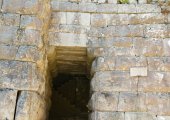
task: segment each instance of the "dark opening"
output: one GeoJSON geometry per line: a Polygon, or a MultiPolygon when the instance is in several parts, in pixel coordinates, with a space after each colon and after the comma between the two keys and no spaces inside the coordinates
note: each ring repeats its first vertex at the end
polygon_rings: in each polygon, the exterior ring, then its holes
{"type": "Polygon", "coordinates": [[[51,107],[49,120],[88,120],[88,110],[87,105],[89,98],[89,92],[90,88],[89,79],[84,75],[63,74],[59,74],[56,78],[53,79],[53,83],[52,100],[52,105],[51,107]]]}

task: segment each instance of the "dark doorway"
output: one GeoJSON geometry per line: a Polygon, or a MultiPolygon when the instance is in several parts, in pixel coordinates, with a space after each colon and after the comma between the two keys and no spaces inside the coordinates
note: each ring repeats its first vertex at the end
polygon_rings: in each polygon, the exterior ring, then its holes
{"type": "Polygon", "coordinates": [[[89,92],[90,88],[89,79],[84,75],[72,75],[64,74],[60,74],[55,78],[53,80],[53,86],[52,105],[51,107],[49,120],[88,120],[88,110],[87,105],[89,98],[89,92]]]}

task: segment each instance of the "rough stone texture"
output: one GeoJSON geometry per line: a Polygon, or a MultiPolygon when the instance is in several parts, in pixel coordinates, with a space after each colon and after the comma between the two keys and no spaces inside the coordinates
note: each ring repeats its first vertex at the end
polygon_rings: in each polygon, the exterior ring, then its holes
{"type": "Polygon", "coordinates": [[[99,120],[124,120],[125,118],[124,117],[124,113],[120,112],[93,112],[91,115],[91,116],[90,120],[96,120],[94,119],[99,120]]]}
{"type": "Polygon", "coordinates": [[[118,93],[113,93],[115,94],[109,93],[101,93],[97,92],[93,94],[91,98],[91,100],[89,104],[90,107],[88,108],[94,111],[107,111],[105,112],[110,111],[117,111],[118,97],[118,93]]]}
{"type": "Polygon", "coordinates": [[[143,76],[143,77],[147,76],[147,68],[145,67],[133,67],[135,68],[131,68],[130,71],[130,76],[135,77],[139,76],[143,76]]]}
{"type": "Polygon", "coordinates": [[[45,110],[46,112],[45,104],[43,100],[37,93],[33,92],[30,92],[24,91],[22,92],[21,92],[18,99],[17,104],[15,119],[16,120],[46,120],[46,115],[45,110]]]}
{"type": "Polygon", "coordinates": [[[5,119],[14,120],[14,113],[16,120],[41,120],[45,119],[49,109],[50,103],[51,88],[50,77],[55,77],[60,72],[64,73],[89,74],[91,68],[91,99],[89,105],[92,111],[90,118],[92,120],[169,120],[170,112],[170,99],[169,95],[170,91],[170,59],[170,19],[169,0],[129,0],[129,4],[121,4],[116,0],[24,0],[0,0],[1,11],[0,16],[0,87],[3,91],[0,91],[0,119],[5,119]],[[142,71],[138,69],[143,67],[147,68],[148,74],[141,74],[146,71],[142,71]],[[139,74],[131,75],[130,68],[137,68],[134,72],[139,74]],[[19,93],[17,100],[17,92],[19,93]]]}
{"type": "Polygon", "coordinates": [[[3,120],[13,120],[14,118],[15,110],[17,95],[17,91],[15,90],[1,89],[0,92],[0,107],[1,105],[0,110],[0,119],[3,120]]]}
{"type": "Polygon", "coordinates": [[[110,92],[119,91],[137,91],[137,87],[138,79],[137,77],[130,77],[130,76],[129,72],[110,71],[103,71],[99,72],[96,72],[91,82],[91,86],[93,91],[103,91],[107,92],[106,91],[110,92]]]}
{"type": "Polygon", "coordinates": [[[27,62],[9,61],[0,61],[0,65],[1,69],[0,71],[1,75],[0,80],[0,87],[3,88],[7,88],[23,90],[36,90],[36,91],[42,87],[43,80],[37,73],[37,66],[35,64],[27,62]]]}

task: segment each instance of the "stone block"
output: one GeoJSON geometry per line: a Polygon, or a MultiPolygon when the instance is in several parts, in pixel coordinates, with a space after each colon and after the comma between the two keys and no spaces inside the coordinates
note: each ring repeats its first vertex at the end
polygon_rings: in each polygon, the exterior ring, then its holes
{"type": "Polygon", "coordinates": [[[45,102],[41,96],[40,96],[35,92],[22,91],[19,96],[18,99],[18,100],[16,108],[15,120],[46,120],[47,116],[46,115],[47,109],[45,105],[45,102]]]}
{"type": "Polygon", "coordinates": [[[168,14],[168,24],[170,24],[170,14],[168,14]]]}
{"type": "Polygon", "coordinates": [[[148,71],[147,67],[132,67],[134,68],[130,68],[130,76],[133,77],[141,76],[142,77],[147,76],[147,71],[148,71]]]}
{"type": "Polygon", "coordinates": [[[92,73],[94,73],[100,71],[108,71],[115,70],[115,57],[99,57],[95,59],[92,64],[92,68],[90,69],[92,69],[92,73]]]}
{"type": "Polygon", "coordinates": [[[170,70],[170,57],[160,57],[162,58],[158,57],[149,57],[148,59],[147,57],[149,71],[154,71],[169,72],[170,70]]]}
{"type": "Polygon", "coordinates": [[[117,13],[118,9],[118,8],[117,4],[98,4],[97,7],[97,12],[100,13],[117,13]]]}
{"type": "Polygon", "coordinates": [[[57,11],[65,12],[69,11],[70,12],[75,12],[79,11],[79,5],[77,3],[71,2],[66,2],[62,1],[62,2],[54,0],[52,0],[51,3],[52,10],[55,12],[55,11],[59,12],[57,11]]]}
{"type": "Polygon", "coordinates": [[[0,59],[13,60],[14,60],[18,49],[18,47],[14,46],[10,45],[12,46],[6,45],[0,45],[0,59]]]}
{"type": "Polygon", "coordinates": [[[31,46],[19,46],[15,59],[20,61],[24,61],[37,62],[43,59],[43,54],[42,56],[41,51],[38,50],[37,47],[31,46]]]}
{"type": "Polygon", "coordinates": [[[4,0],[0,0],[0,6],[2,6],[2,1],[4,0]]]}
{"type": "Polygon", "coordinates": [[[91,110],[95,111],[99,111],[108,112],[117,111],[118,97],[118,93],[113,93],[115,94],[111,93],[102,93],[97,92],[93,93],[93,94],[91,98],[88,106],[89,106],[91,110]]]}
{"type": "Polygon", "coordinates": [[[96,27],[106,27],[108,24],[109,19],[108,21],[109,17],[108,14],[92,14],[91,17],[91,26],[96,27]]]}
{"type": "Polygon", "coordinates": [[[92,112],[90,115],[90,120],[124,120],[124,113],[122,112],[92,112]]]}
{"type": "Polygon", "coordinates": [[[156,114],[160,116],[160,115],[165,116],[166,116],[170,115],[170,109],[169,111],[170,105],[170,94],[168,93],[146,93],[146,101],[147,109],[149,113],[156,114]]]}
{"type": "Polygon", "coordinates": [[[86,34],[81,34],[65,33],[58,33],[50,32],[49,35],[49,41],[50,39],[49,43],[50,45],[59,46],[68,46],[73,47],[77,46],[86,47],[87,45],[87,38],[86,34]]]}
{"type": "Polygon", "coordinates": [[[99,4],[104,3],[107,1],[105,0],[98,0],[98,2],[99,4]]]}
{"type": "Polygon", "coordinates": [[[2,14],[1,12],[0,17],[0,23],[1,25],[10,26],[19,26],[20,22],[20,15],[18,14],[9,14],[11,13],[2,14]]]}
{"type": "Polygon", "coordinates": [[[95,13],[97,10],[97,5],[92,3],[80,3],[79,6],[79,11],[82,12],[87,12],[90,13],[88,12],[92,13],[90,12],[95,13]]]}
{"type": "Polygon", "coordinates": [[[116,59],[116,70],[121,71],[130,71],[130,68],[133,67],[143,67],[147,66],[147,62],[145,57],[130,57],[118,56],[116,59]]]}
{"type": "Polygon", "coordinates": [[[170,92],[170,85],[169,81],[170,83],[169,77],[170,79],[170,73],[168,72],[164,73],[160,72],[148,72],[148,76],[146,77],[140,77],[139,80],[138,85],[138,89],[139,91],[150,92],[170,92]]]}
{"type": "Polygon", "coordinates": [[[24,45],[37,46],[38,48],[42,48],[43,46],[43,41],[42,40],[40,31],[29,29],[19,29],[18,32],[18,39],[13,42],[17,45],[24,45]]]}
{"type": "MultiPolygon", "coordinates": [[[[161,13],[161,7],[156,4],[138,4],[136,5],[137,13],[161,13]]],[[[143,2],[145,2],[144,0],[143,2]]],[[[140,1],[139,0],[139,2],[140,2],[140,1]]]]}
{"type": "Polygon", "coordinates": [[[135,13],[137,12],[136,7],[136,5],[130,4],[131,5],[127,4],[118,4],[118,13],[130,14],[135,13]]]}
{"type": "Polygon", "coordinates": [[[82,34],[86,34],[87,32],[90,28],[91,27],[87,27],[79,25],[54,25],[50,26],[49,32],[54,32],[67,33],[82,34]]]}
{"type": "Polygon", "coordinates": [[[0,44],[8,44],[8,45],[13,43],[17,38],[17,31],[18,27],[8,26],[1,26],[0,29],[0,44]]]}
{"type": "Polygon", "coordinates": [[[9,61],[1,60],[0,63],[0,75],[1,73],[0,80],[0,88],[7,88],[11,89],[26,90],[35,91],[39,91],[40,88],[41,90],[42,83],[43,85],[44,79],[38,74],[38,70],[37,67],[35,63],[24,62],[14,61],[9,61]]]}
{"type": "Polygon", "coordinates": [[[125,115],[125,120],[158,120],[155,118],[157,117],[153,115],[145,112],[126,112],[125,115]]]}
{"type": "MultiPolygon", "coordinates": [[[[131,35],[130,27],[126,25],[121,25],[123,26],[116,26],[116,32],[115,33],[117,34],[113,34],[113,36],[122,37],[130,37],[131,35]]],[[[108,32],[109,32],[109,31],[108,30],[108,32]]]]}
{"type": "Polygon", "coordinates": [[[15,109],[17,97],[17,92],[18,91],[14,90],[1,89],[0,92],[0,107],[1,105],[0,110],[0,119],[3,120],[12,120],[14,119],[15,109]]]}
{"type": "MultiPolygon", "coordinates": [[[[112,21],[116,20],[116,25],[128,25],[130,21],[129,20],[129,15],[127,14],[119,14],[115,17],[117,17],[116,19],[113,15],[112,20],[112,21]]],[[[113,25],[115,24],[110,24],[113,25]]],[[[113,23],[114,23],[114,22],[113,21],[113,23]]]]}
{"type": "Polygon", "coordinates": [[[118,0],[108,0],[109,5],[110,3],[115,4],[119,3],[116,1],[118,0]]]}
{"type": "MultiPolygon", "coordinates": [[[[88,42],[88,47],[100,47],[107,48],[111,47],[120,48],[132,48],[133,46],[133,39],[129,37],[112,37],[102,38],[92,37],[88,37],[89,41],[88,42]]],[[[105,36],[105,35],[108,36],[112,36],[106,33],[102,34],[105,36]]]]}
{"type": "Polygon", "coordinates": [[[21,18],[21,25],[20,25],[22,29],[25,28],[23,29],[28,29],[41,30],[43,26],[43,23],[42,22],[38,17],[26,15],[22,15],[21,18]]]}
{"type": "Polygon", "coordinates": [[[86,26],[90,26],[90,13],[80,13],[69,12],[65,13],[67,14],[67,24],[72,24],[86,26]]]}
{"type": "Polygon", "coordinates": [[[144,35],[146,36],[144,37],[151,38],[166,38],[168,34],[167,33],[167,25],[163,24],[154,24],[156,25],[153,24],[151,25],[147,25],[145,29],[144,35]]]}
{"type": "Polygon", "coordinates": [[[138,3],[141,4],[147,4],[147,0],[138,0],[138,3]]]}
{"type": "Polygon", "coordinates": [[[137,4],[137,0],[129,0],[129,3],[132,4],[137,4]]]}
{"type": "Polygon", "coordinates": [[[170,37],[170,24],[167,24],[167,37],[170,37]]]}
{"type": "Polygon", "coordinates": [[[120,92],[119,98],[118,111],[127,112],[137,112],[135,111],[141,112],[145,112],[147,111],[146,106],[145,99],[145,95],[144,93],[140,93],[124,92],[120,92]]]}
{"type": "Polygon", "coordinates": [[[164,50],[163,43],[162,39],[152,38],[151,39],[147,38],[134,38],[134,51],[135,55],[139,56],[141,55],[145,56],[154,57],[163,56],[164,54],[164,50]]]}
{"type": "Polygon", "coordinates": [[[5,12],[13,13],[26,14],[37,14],[39,10],[40,6],[40,1],[36,0],[4,0],[3,2],[2,11],[5,12]]]}
{"type": "Polygon", "coordinates": [[[130,35],[128,36],[135,37],[143,37],[144,35],[144,26],[142,25],[129,25],[130,31],[130,35]]]}
{"type": "Polygon", "coordinates": [[[164,52],[164,56],[170,56],[170,51],[169,53],[170,49],[170,38],[165,38],[167,39],[163,39],[164,52]]]}
{"type": "Polygon", "coordinates": [[[53,12],[51,18],[51,24],[66,24],[67,22],[67,16],[66,12],[53,12]]]}
{"type": "Polygon", "coordinates": [[[129,17],[129,23],[132,24],[161,24],[165,23],[165,15],[164,15],[160,13],[149,13],[145,14],[130,14],[129,17]]]}
{"type": "Polygon", "coordinates": [[[170,120],[170,116],[157,116],[157,120],[170,120]]]}
{"type": "Polygon", "coordinates": [[[93,78],[92,79],[91,83],[92,91],[106,91],[110,92],[119,91],[136,91],[137,89],[137,84],[138,78],[136,77],[130,77],[129,72],[110,71],[100,71],[102,72],[97,72],[95,73],[93,78]]]}

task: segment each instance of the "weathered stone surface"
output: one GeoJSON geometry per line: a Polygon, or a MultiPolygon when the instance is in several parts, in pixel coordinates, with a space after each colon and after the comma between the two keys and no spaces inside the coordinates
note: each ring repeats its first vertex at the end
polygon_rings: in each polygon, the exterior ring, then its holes
{"type": "Polygon", "coordinates": [[[73,47],[77,46],[86,47],[87,45],[87,38],[86,34],[81,34],[65,33],[60,33],[50,32],[49,35],[49,41],[50,39],[49,43],[50,45],[59,46],[68,46],[73,47]]]}
{"type": "Polygon", "coordinates": [[[19,47],[15,46],[10,45],[12,46],[8,45],[0,45],[0,59],[4,59],[11,60],[15,59],[15,58],[18,48],[19,47]]]}
{"type": "Polygon", "coordinates": [[[108,25],[108,20],[109,16],[106,14],[92,14],[91,17],[91,26],[98,27],[104,27],[108,25]]]}
{"type": "Polygon", "coordinates": [[[37,0],[4,0],[3,2],[2,11],[12,13],[28,14],[34,14],[38,13],[40,2],[37,0]]]}
{"type": "Polygon", "coordinates": [[[137,11],[136,5],[130,4],[132,5],[124,4],[119,4],[118,7],[118,13],[125,13],[123,14],[128,13],[136,13],[137,11]]]}
{"type": "Polygon", "coordinates": [[[15,57],[16,60],[25,61],[38,62],[36,61],[42,60],[43,56],[41,52],[39,51],[38,50],[36,47],[32,46],[19,46],[18,51],[17,49],[16,59],[15,57]]]}
{"type": "Polygon", "coordinates": [[[91,70],[92,68],[92,73],[99,71],[106,71],[115,70],[115,58],[113,57],[99,57],[94,60],[96,61],[93,61],[92,67],[91,70]]]}
{"type": "Polygon", "coordinates": [[[90,13],[80,13],[68,12],[66,13],[67,21],[66,20],[67,24],[73,24],[86,26],[90,26],[90,13]]]}
{"type": "Polygon", "coordinates": [[[146,106],[145,99],[145,95],[144,93],[140,93],[124,92],[120,92],[119,98],[118,111],[131,112],[137,112],[135,111],[141,112],[145,112],[147,111],[146,106]]]}
{"type": "Polygon", "coordinates": [[[1,25],[12,26],[19,26],[20,20],[20,15],[18,14],[8,14],[10,13],[2,14],[1,12],[0,17],[0,23],[1,25]]]}
{"type": "Polygon", "coordinates": [[[137,84],[138,78],[136,77],[130,77],[129,72],[125,72],[113,71],[114,72],[110,71],[104,71],[100,72],[96,72],[91,82],[92,91],[107,91],[111,92],[118,91],[136,91],[137,89],[137,84]]]}
{"type": "Polygon", "coordinates": [[[88,105],[91,110],[96,111],[101,111],[106,112],[117,111],[118,97],[118,93],[113,93],[115,94],[111,93],[106,93],[102,92],[104,93],[95,92],[95,94],[94,92],[90,100],[89,105],[88,105]]]}
{"type": "Polygon", "coordinates": [[[144,32],[145,36],[145,37],[149,37],[150,39],[150,37],[153,38],[166,38],[167,36],[167,25],[163,24],[154,24],[156,25],[153,24],[151,25],[147,25],[145,29],[145,34],[144,32]]]}
{"type": "Polygon", "coordinates": [[[157,120],[170,120],[170,116],[157,116],[157,120]]]}
{"type": "Polygon", "coordinates": [[[100,4],[98,5],[97,6],[97,12],[102,13],[117,13],[118,7],[116,4],[100,4]]]}
{"type": "Polygon", "coordinates": [[[168,93],[146,93],[146,103],[148,112],[153,113],[158,115],[162,115],[167,116],[165,115],[169,116],[170,114],[170,109],[169,111],[170,105],[170,94],[168,93]]]}
{"type": "Polygon", "coordinates": [[[107,48],[111,47],[120,48],[132,48],[133,46],[133,39],[129,37],[115,37],[109,38],[111,37],[107,38],[102,38],[92,37],[88,37],[88,47],[100,47],[107,48]]]}
{"type": "Polygon", "coordinates": [[[163,14],[157,13],[150,13],[146,14],[141,14],[135,15],[137,14],[131,14],[127,17],[129,17],[129,23],[132,24],[161,24],[165,23],[165,16],[163,14]]]}
{"type": "Polygon", "coordinates": [[[170,92],[170,82],[169,77],[170,79],[170,73],[168,72],[169,73],[155,72],[148,72],[148,76],[146,77],[141,77],[139,78],[138,89],[139,91],[152,92],[170,92]]]}
{"type": "Polygon", "coordinates": [[[135,49],[134,51],[137,56],[142,56],[140,55],[154,57],[159,56],[163,56],[164,52],[165,52],[164,50],[163,43],[162,39],[158,39],[154,38],[150,39],[140,38],[135,38],[134,41],[134,49],[135,49]]]}
{"type": "Polygon", "coordinates": [[[142,77],[147,76],[148,71],[147,67],[133,67],[131,68],[130,69],[130,76],[135,77],[140,76],[144,76],[142,77]]]}
{"type": "Polygon", "coordinates": [[[66,24],[67,22],[67,13],[65,12],[53,12],[51,18],[51,24],[66,24]]]}
{"type": "Polygon", "coordinates": [[[124,117],[124,113],[122,112],[92,112],[90,116],[90,120],[124,120],[125,118],[124,117]]]}
{"type": "Polygon", "coordinates": [[[46,111],[45,102],[42,97],[40,97],[37,93],[33,92],[22,91],[19,96],[16,109],[15,120],[46,120],[46,111]]]}
{"type": "Polygon", "coordinates": [[[52,0],[51,3],[53,11],[68,11],[77,12],[79,7],[77,3],[65,2],[61,2],[54,0],[52,0]]]}
{"type": "Polygon", "coordinates": [[[12,120],[14,119],[15,109],[16,102],[17,96],[17,91],[15,90],[1,89],[0,92],[0,107],[1,105],[0,110],[0,119],[3,120],[12,120]]]}
{"type": "Polygon", "coordinates": [[[37,46],[38,48],[42,48],[43,46],[43,40],[42,40],[40,31],[29,29],[21,29],[19,30],[18,31],[18,39],[14,41],[15,44],[20,45],[26,45],[37,46]]]}
{"type": "Polygon", "coordinates": [[[147,62],[145,57],[130,57],[118,56],[116,59],[116,70],[129,71],[130,71],[130,68],[133,67],[143,67],[147,66],[147,62]]]}
{"type": "Polygon", "coordinates": [[[34,16],[26,15],[22,15],[21,18],[21,26],[20,24],[21,28],[28,29],[30,29],[41,30],[43,26],[43,23],[42,22],[38,17],[34,16]]]}
{"type": "Polygon", "coordinates": [[[126,112],[125,115],[125,120],[158,120],[155,118],[157,117],[153,115],[145,112],[126,112]]]}
{"type": "Polygon", "coordinates": [[[68,33],[81,34],[86,34],[87,32],[90,28],[88,27],[83,26],[79,25],[58,25],[54,24],[56,25],[51,25],[49,31],[52,32],[68,33]]]}
{"type": "Polygon", "coordinates": [[[8,26],[1,26],[0,29],[0,44],[12,44],[14,40],[15,41],[17,38],[17,31],[18,27],[8,26]]]}
{"type": "Polygon", "coordinates": [[[0,87],[2,88],[6,88],[22,90],[27,90],[38,91],[43,83],[43,77],[42,79],[38,73],[38,70],[36,64],[34,63],[25,62],[13,61],[0,61],[0,75],[1,73],[0,80],[0,87]]]}
{"type": "Polygon", "coordinates": [[[147,57],[149,71],[156,71],[169,72],[170,70],[170,58],[168,57],[160,57],[162,58],[156,57],[149,57],[148,59],[147,57]]]}
{"type": "Polygon", "coordinates": [[[169,53],[170,49],[170,38],[166,38],[168,39],[163,39],[164,52],[164,56],[170,56],[170,51],[169,53]]]}
{"type": "Polygon", "coordinates": [[[137,13],[161,13],[161,7],[157,5],[151,4],[138,4],[136,5],[137,11],[137,13]]]}

